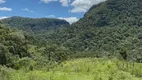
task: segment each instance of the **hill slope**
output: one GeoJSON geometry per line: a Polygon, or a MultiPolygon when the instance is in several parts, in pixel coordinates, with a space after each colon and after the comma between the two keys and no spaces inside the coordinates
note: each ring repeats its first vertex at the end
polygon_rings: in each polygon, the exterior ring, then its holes
{"type": "Polygon", "coordinates": [[[91,8],[80,21],[77,22],[78,25],[83,26],[94,26],[98,27],[107,26],[118,26],[116,25],[123,26],[121,25],[130,26],[142,26],[142,15],[141,17],[142,11],[142,1],[140,0],[108,0],[105,2],[101,3],[97,5],[92,6],[91,8]]]}
{"type": "Polygon", "coordinates": [[[127,60],[132,60],[140,62],[142,59],[141,47],[142,43],[141,37],[142,35],[142,17],[141,12],[142,14],[142,9],[141,4],[142,6],[142,1],[140,0],[108,0],[108,1],[95,5],[85,14],[84,18],[83,18],[69,27],[57,31],[52,34],[43,36],[50,42],[63,46],[64,46],[74,53],[73,56],[81,57],[85,57],[89,56],[94,57],[119,57],[124,56],[123,54],[127,55],[127,60]],[[80,54],[78,53],[81,52],[80,54]]]}

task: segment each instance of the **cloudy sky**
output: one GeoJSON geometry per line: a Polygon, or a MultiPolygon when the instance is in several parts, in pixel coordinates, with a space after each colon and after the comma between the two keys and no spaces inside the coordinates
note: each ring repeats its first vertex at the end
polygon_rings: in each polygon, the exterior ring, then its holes
{"type": "Polygon", "coordinates": [[[40,18],[42,17],[53,18],[63,19],[66,20],[71,23],[75,22],[79,20],[79,18],[83,17],[84,14],[92,5],[97,4],[106,0],[0,0],[0,19],[1,19],[13,16],[21,16],[25,17],[40,18]]]}

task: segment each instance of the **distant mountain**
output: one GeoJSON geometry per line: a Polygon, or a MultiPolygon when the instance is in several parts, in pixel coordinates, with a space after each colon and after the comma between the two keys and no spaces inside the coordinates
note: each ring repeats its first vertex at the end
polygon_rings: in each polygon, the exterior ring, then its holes
{"type": "Polygon", "coordinates": [[[31,18],[21,17],[16,16],[12,17],[1,20],[3,22],[1,23],[8,24],[8,26],[13,27],[17,27],[15,28],[21,29],[27,31],[31,30],[32,31],[37,32],[35,31],[47,30],[51,28],[61,27],[62,26],[66,26],[64,25],[68,26],[69,24],[67,21],[63,20],[56,19],[46,18],[31,18]]]}
{"type": "Polygon", "coordinates": [[[98,27],[107,26],[119,26],[123,25],[128,26],[142,26],[142,0],[108,0],[105,2],[103,2],[97,5],[92,6],[90,9],[81,20],[76,23],[76,25],[85,26],[91,26],[95,27],[94,26],[98,27]]]}

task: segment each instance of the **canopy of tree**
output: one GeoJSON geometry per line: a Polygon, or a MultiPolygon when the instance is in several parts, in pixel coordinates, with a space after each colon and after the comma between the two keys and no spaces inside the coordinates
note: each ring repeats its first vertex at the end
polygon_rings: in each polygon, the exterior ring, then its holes
{"type": "Polygon", "coordinates": [[[71,54],[75,57],[115,57],[120,57],[126,60],[129,60],[136,61],[140,62],[142,58],[141,48],[142,44],[142,40],[141,36],[142,32],[142,5],[142,1],[140,0],[106,0],[108,1],[93,6],[85,15],[85,16],[76,23],[73,24],[69,27],[63,27],[51,34],[45,33],[42,36],[45,38],[40,42],[42,42],[46,41],[48,46],[51,43],[58,44],[56,45],[63,46],[71,51],[69,52],[73,52],[75,54],[71,54]]]}
{"type": "Polygon", "coordinates": [[[30,56],[30,52],[29,54],[27,47],[28,42],[26,34],[25,36],[24,33],[22,31],[18,31],[13,29],[10,29],[4,25],[0,23],[0,64],[10,66],[12,67],[14,63],[14,61],[15,61],[23,57],[28,57],[30,56]]]}
{"type": "Polygon", "coordinates": [[[92,6],[90,9],[81,20],[74,24],[81,26],[91,26],[95,27],[110,26],[119,26],[117,25],[121,26],[123,25],[131,27],[129,26],[142,26],[142,1],[140,0],[108,0],[105,2],[101,3],[97,5],[92,6]]]}

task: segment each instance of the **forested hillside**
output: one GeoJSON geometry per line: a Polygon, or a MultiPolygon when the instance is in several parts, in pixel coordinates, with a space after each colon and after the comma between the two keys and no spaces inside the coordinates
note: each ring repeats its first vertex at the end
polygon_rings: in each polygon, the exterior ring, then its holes
{"type": "Polygon", "coordinates": [[[126,60],[133,61],[141,62],[142,58],[141,50],[142,43],[141,39],[142,35],[142,21],[142,16],[141,15],[142,11],[141,4],[142,6],[142,1],[138,0],[118,0],[120,1],[112,0],[108,0],[106,1],[101,3],[97,5],[92,6],[89,11],[85,14],[83,18],[76,23],[75,23],[70,26],[69,23],[63,20],[51,19],[42,18],[42,19],[23,18],[21,17],[13,17],[2,20],[3,23],[7,23],[10,27],[14,27],[14,26],[22,30],[27,31],[30,30],[35,32],[35,34],[29,35],[33,37],[34,38],[30,40],[32,44],[33,45],[37,46],[36,50],[43,48],[39,52],[43,54],[45,52],[47,47],[49,47],[53,48],[53,52],[55,52],[56,48],[63,48],[68,51],[68,55],[72,57],[109,57],[109,58],[113,57],[122,58],[126,60]],[[53,28],[54,29],[49,29],[49,28],[53,28]]]}
{"type": "Polygon", "coordinates": [[[86,13],[82,19],[75,23],[71,25],[67,22],[63,20],[43,18],[36,18],[38,19],[19,17],[13,17],[1,20],[0,25],[0,80],[141,80],[142,78],[142,17],[142,0],[109,0],[93,6],[86,13]]]}
{"type": "Polygon", "coordinates": [[[84,16],[81,20],[74,24],[82,26],[102,27],[105,26],[110,26],[112,27],[120,25],[119,26],[119,27],[124,26],[130,26],[128,27],[137,26],[142,26],[142,21],[141,23],[142,18],[141,13],[142,15],[142,10],[141,5],[142,7],[142,1],[140,0],[116,0],[118,1],[114,0],[108,0],[105,2],[101,3],[97,5],[92,6],[90,9],[84,16]]]}
{"type": "Polygon", "coordinates": [[[29,32],[27,31],[33,32],[37,32],[35,33],[40,32],[38,33],[42,32],[52,29],[53,29],[63,26],[69,26],[69,23],[64,20],[55,19],[47,18],[31,18],[21,17],[15,16],[13,17],[12,17],[1,20],[4,24],[8,24],[10,28],[11,27],[16,27],[16,28],[29,32]]]}
{"type": "Polygon", "coordinates": [[[141,48],[142,42],[141,43],[142,27],[142,17],[141,15],[142,11],[141,4],[142,6],[142,1],[138,0],[113,0],[109,0],[107,1],[93,6],[85,15],[81,20],[76,23],[72,24],[70,27],[65,28],[61,28],[53,33],[49,34],[43,35],[44,39],[42,40],[47,41],[47,45],[51,45],[49,44],[52,43],[62,46],[63,46],[70,50],[70,52],[71,52],[75,53],[71,56],[78,57],[116,57],[120,58],[122,57],[127,60],[129,60],[141,62],[142,56],[141,52],[141,48]]]}
{"type": "Polygon", "coordinates": [[[75,57],[113,57],[122,58],[122,57],[126,60],[130,60],[134,61],[141,62],[142,56],[141,51],[142,51],[141,47],[142,43],[141,39],[142,35],[142,17],[141,15],[142,11],[141,4],[142,6],[142,1],[138,0],[118,0],[120,1],[112,0],[108,0],[106,1],[101,3],[97,5],[92,6],[82,19],[81,19],[76,23],[75,23],[70,26],[69,23],[63,20],[53,19],[47,19],[45,18],[37,19],[18,17],[13,17],[2,20],[2,22],[7,24],[11,27],[16,27],[22,30],[30,32],[29,30],[33,31],[35,33],[30,36],[33,36],[34,40],[35,41],[31,40],[35,46],[36,45],[39,48],[44,48],[47,46],[55,45],[59,47],[63,47],[67,50],[69,50],[69,55],[75,57]]]}

